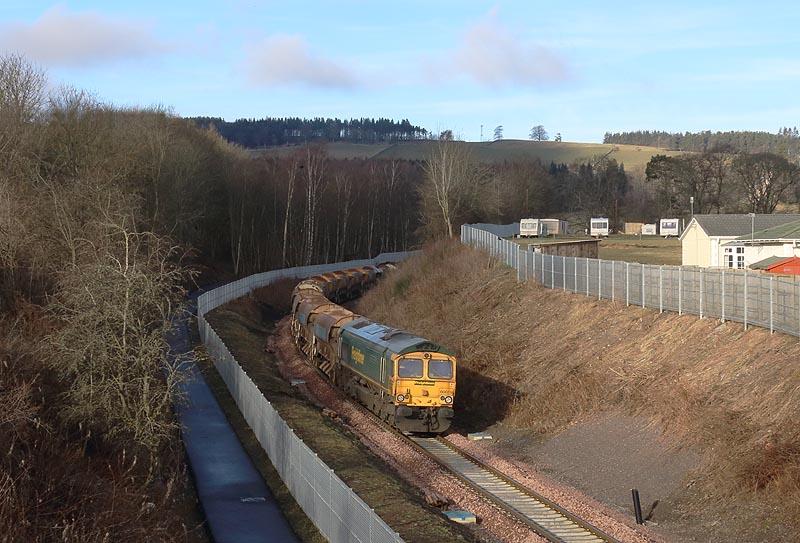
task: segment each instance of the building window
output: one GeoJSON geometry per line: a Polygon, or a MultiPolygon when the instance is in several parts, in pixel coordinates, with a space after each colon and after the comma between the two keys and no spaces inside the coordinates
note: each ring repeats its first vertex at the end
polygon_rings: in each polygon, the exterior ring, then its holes
{"type": "Polygon", "coordinates": [[[731,268],[742,269],[745,267],[744,246],[740,247],[726,247],[724,251],[724,266],[731,268]]]}

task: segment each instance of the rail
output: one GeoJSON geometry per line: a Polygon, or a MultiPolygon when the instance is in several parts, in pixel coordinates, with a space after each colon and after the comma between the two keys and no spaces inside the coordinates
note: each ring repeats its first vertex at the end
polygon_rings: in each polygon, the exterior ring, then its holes
{"type": "Polygon", "coordinates": [[[615,539],[575,516],[563,508],[487,465],[441,437],[412,437],[408,438],[421,450],[457,476],[461,480],[517,519],[527,525],[536,533],[554,543],[596,543],[600,542],[615,543],[615,539]]]}

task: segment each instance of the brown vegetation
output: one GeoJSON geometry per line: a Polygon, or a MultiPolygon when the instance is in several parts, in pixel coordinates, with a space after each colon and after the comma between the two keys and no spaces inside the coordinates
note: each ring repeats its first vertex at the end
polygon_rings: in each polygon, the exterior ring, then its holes
{"type": "Polygon", "coordinates": [[[167,318],[179,309],[183,284],[188,277],[181,264],[181,250],[163,234],[169,233],[189,244],[203,240],[202,248],[212,253],[220,240],[203,232],[203,223],[211,214],[204,204],[185,198],[188,191],[207,189],[216,182],[208,163],[224,164],[232,154],[220,140],[160,111],[124,111],[105,106],[84,92],[66,88],[46,95],[46,76],[17,56],[0,57],[0,414],[0,539],[10,541],[123,541],[203,539],[172,411],[180,362],[165,364],[167,318]]]}
{"type": "Polygon", "coordinates": [[[457,421],[464,429],[479,428],[499,421],[546,436],[595,413],[618,411],[644,418],[661,427],[674,446],[695,448],[705,458],[696,475],[697,501],[739,504],[735,511],[750,529],[783,521],[795,527],[800,514],[800,437],[796,421],[800,415],[800,346],[797,339],[759,329],[744,330],[740,325],[633,308],[516,282],[515,273],[484,254],[453,243],[441,243],[405,263],[359,302],[358,311],[374,319],[414,331],[457,349],[461,359],[456,405],[457,421]]]}

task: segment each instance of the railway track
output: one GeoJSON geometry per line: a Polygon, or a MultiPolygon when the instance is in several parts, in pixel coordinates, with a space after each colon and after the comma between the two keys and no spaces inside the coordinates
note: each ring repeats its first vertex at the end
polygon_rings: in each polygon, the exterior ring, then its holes
{"type": "Polygon", "coordinates": [[[617,543],[617,540],[571,514],[556,504],[519,484],[440,437],[428,437],[406,436],[411,442],[471,487],[517,519],[527,525],[536,533],[552,542],[567,543],[593,543],[598,542],[617,543]]]}
{"type": "MultiPolygon", "coordinates": [[[[542,537],[554,543],[620,543],[618,540],[579,518],[550,500],[529,489],[495,469],[487,465],[442,437],[422,437],[418,435],[404,433],[388,425],[371,411],[354,399],[350,398],[350,403],[374,422],[408,442],[418,450],[441,465],[483,498],[542,537]]],[[[328,383],[327,376],[318,368],[312,365],[323,380],[328,383]]]]}

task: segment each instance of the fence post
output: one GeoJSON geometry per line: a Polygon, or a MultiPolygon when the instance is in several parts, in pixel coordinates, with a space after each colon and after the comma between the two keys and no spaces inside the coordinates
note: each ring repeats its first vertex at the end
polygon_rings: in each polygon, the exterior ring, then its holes
{"type": "Polygon", "coordinates": [[[550,288],[553,289],[554,287],[554,255],[550,254],[551,266],[551,283],[550,288]]]}
{"type": "Polygon", "coordinates": [[[700,278],[699,299],[699,318],[703,320],[703,301],[704,287],[703,272],[703,268],[700,268],[699,271],[700,278]]]}
{"type": "Polygon", "coordinates": [[[562,280],[563,290],[566,291],[566,256],[562,255],[562,280]]]}
{"type": "Polygon", "coordinates": [[[532,273],[534,280],[536,279],[536,253],[534,250],[532,253],[533,266],[532,273]]]}
{"type": "Polygon", "coordinates": [[[629,267],[630,263],[626,261],[626,268],[625,266],[626,272],[626,289],[625,287],[626,295],[626,306],[630,306],[630,301],[629,272],[629,267]]]}
{"type": "Polygon", "coordinates": [[[721,320],[724,324],[725,320],[725,269],[723,268],[721,272],[721,320]]]}
{"type": "Polygon", "coordinates": [[[578,291],[578,287],[577,282],[578,278],[577,267],[578,257],[576,256],[577,257],[573,257],[574,271],[574,285],[573,292],[577,293],[578,291]]]}
{"type": "Polygon", "coordinates": [[[663,265],[659,267],[659,312],[663,314],[663,265]]]}
{"type": "Polygon", "coordinates": [[[590,294],[589,277],[589,259],[587,256],[586,261],[586,292],[587,298],[590,294]]]}
{"type": "Polygon", "coordinates": [[[544,253],[539,253],[542,254],[541,273],[541,284],[546,287],[545,266],[545,258],[546,254],[544,253]]]}
{"type": "Polygon", "coordinates": [[[528,251],[526,250],[524,254],[524,267],[525,271],[524,280],[526,283],[528,280],[528,251]]]}
{"type": "Polygon", "coordinates": [[[769,294],[770,294],[769,298],[770,316],[770,332],[773,333],[774,331],[773,321],[774,315],[774,275],[770,275],[770,289],[769,294]]]}
{"type": "Polygon", "coordinates": [[[517,264],[516,268],[517,274],[517,282],[521,282],[521,268],[519,260],[519,251],[518,249],[516,250],[517,256],[517,260],[516,264],[517,264]]]}
{"type": "Polygon", "coordinates": [[[747,270],[745,268],[744,275],[744,314],[743,318],[745,331],[748,329],[748,283],[749,275],[747,270]]]}
{"type": "Polygon", "coordinates": [[[613,259],[611,262],[611,301],[613,302],[615,298],[615,262],[613,259]]]}
{"type": "Polygon", "coordinates": [[[601,299],[602,283],[602,259],[598,259],[598,291],[597,295],[599,300],[601,299]]]}
{"type": "Polygon", "coordinates": [[[679,274],[678,297],[678,311],[679,315],[682,315],[682,279],[683,275],[682,270],[683,266],[681,266],[677,269],[679,269],[679,274]]]}
{"type": "Polygon", "coordinates": [[[645,266],[643,263],[641,266],[641,302],[642,308],[646,308],[645,291],[645,266]]]}

